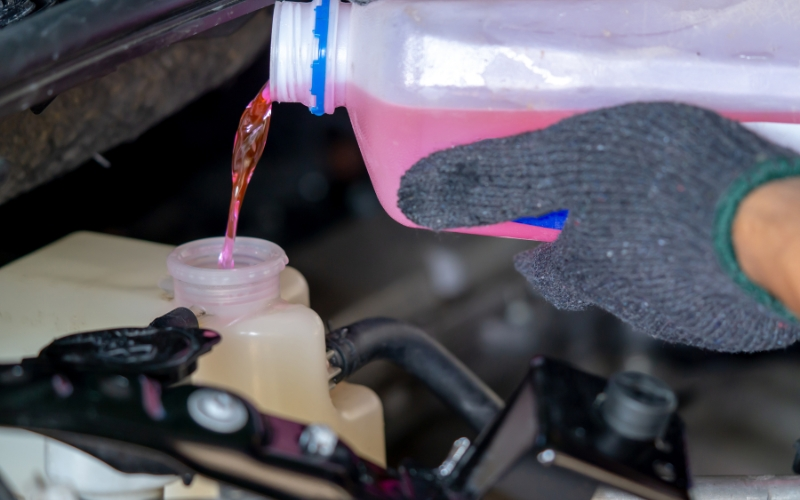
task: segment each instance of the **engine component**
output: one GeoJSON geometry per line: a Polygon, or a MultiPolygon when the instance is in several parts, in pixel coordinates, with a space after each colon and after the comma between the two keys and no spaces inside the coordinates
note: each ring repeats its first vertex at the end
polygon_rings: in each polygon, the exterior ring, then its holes
{"type": "Polygon", "coordinates": [[[4,0],[0,6],[0,28],[17,21],[32,13],[36,9],[36,5],[30,0],[4,0]]]}
{"type": "MultiPolygon", "coordinates": [[[[689,476],[683,439],[683,427],[679,417],[671,412],[662,440],[635,441],[616,434],[614,447],[608,447],[608,435],[617,433],[602,416],[602,401],[607,400],[605,380],[544,357],[533,358],[529,373],[494,424],[480,435],[465,457],[444,480],[448,489],[463,492],[467,497],[480,498],[496,484],[501,493],[514,498],[541,499],[563,498],[590,499],[599,484],[608,485],[646,499],[657,500],[677,499],[688,500],[689,476]]],[[[621,419],[627,419],[630,408],[619,406],[613,412],[621,419]]],[[[615,381],[608,385],[614,390],[615,381]]]]}
{"type": "MultiPolygon", "coordinates": [[[[198,358],[212,349],[221,339],[219,334],[213,331],[195,327],[150,326],[145,328],[124,328],[75,334],[57,339],[41,351],[37,360],[46,362],[61,370],[81,372],[89,371],[133,375],[145,375],[171,384],[185,378],[196,369],[198,358]]],[[[153,324],[166,324],[187,322],[182,316],[188,309],[180,308],[154,321],[153,324]]]]}
{"type": "MultiPolygon", "coordinates": [[[[166,277],[165,263],[173,247],[94,233],[76,233],[0,269],[0,331],[15,333],[0,337],[0,349],[6,359],[34,358],[65,327],[91,331],[104,330],[113,325],[147,325],[153,318],[171,312],[152,323],[150,328],[161,328],[185,346],[205,344],[208,338],[177,335],[175,329],[190,329],[198,319],[203,331],[218,331],[224,340],[201,358],[192,376],[194,383],[222,389],[244,397],[265,412],[299,421],[327,424],[359,455],[382,466],[385,462],[383,416],[380,398],[368,388],[344,382],[329,390],[322,320],[308,308],[309,291],[306,281],[296,269],[286,268],[275,277],[275,314],[249,315],[237,331],[207,307],[192,310],[207,312],[195,319],[189,310],[174,310],[179,304],[180,284],[166,277]],[[233,372],[226,385],[213,375],[214,357],[221,357],[220,365],[233,372]],[[250,340],[263,340],[259,354],[230,337],[241,332],[250,340]],[[268,396],[260,401],[249,395],[255,388],[268,396]]],[[[113,353],[88,343],[74,345],[81,356],[89,351],[94,360],[112,358],[115,364],[95,363],[98,368],[115,366],[97,386],[104,397],[123,399],[137,394],[135,387],[143,373],[154,383],[145,382],[151,395],[192,369],[193,361],[177,346],[173,352],[175,365],[159,373],[158,357],[167,353],[152,335],[138,353],[144,363],[135,368],[118,362],[113,353]],[[153,347],[161,354],[149,360],[143,358],[153,355],[153,347]]],[[[0,429],[0,467],[15,494],[23,494],[36,477],[47,477],[47,438],[17,429],[0,429]]],[[[142,453],[140,448],[116,450],[99,443],[61,439],[122,472],[171,475],[184,479],[193,470],[173,460],[165,462],[142,453]]],[[[211,499],[220,497],[219,484],[198,474],[188,488],[175,481],[163,493],[168,500],[180,498],[211,499]]],[[[64,395],[75,389],[74,370],[67,365],[57,370],[59,388],[64,395]]],[[[153,403],[148,411],[157,418],[164,409],[153,403]]],[[[146,336],[125,340],[144,341],[146,336]]],[[[14,378],[15,369],[4,376],[14,378]]],[[[151,396],[148,401],[155,403],[159,399],[151,396]]],[[[52,359],[58,358],[54,345],[52,359]]],[[[56,341],[59,350],[66,346],[56,341]]]]}
{"type": "MultiPolygon", "coordinates": [[[[8,56],[0,67],[0,115],[16,110],[24,109],[51,98],[76,85],[111,72],[121,63],[249,14],[272,4],[274,0],[216,0],[212,1],[176,0],[154,2],[150,0],[134,0],[121,5],[115,3],[75,1],[53,8],[7,27],[0,32],[0,52],[8,56]]],[[[31,3],[14,1],[10,2],[18,10],[31,3]]]]}
{"type": "Polygon", "coordinates": [[[306,454],[301,438],[306,430],[313,427],[258,413],[248,402],[230,393],[223,393],[233,407],[245,408],[245,421],[238,429],[228,428],[222,432],[194,419],[192,407],[212,389],[186,385],[167,387],[144,376],[130,379],[131,394],[124,398],[112,397],[102,392],[105,375],[90,372],[60,375],[60,384],[68,383],[74,389],[67,395],[58,389],[53,376],[39,364],[24,368],[20,365],[0,366],[0,425],[25,428],[62,441],[99,444],[123,454],[146,453],[152,460],[175,465],[176,471],[190,470],[277,499],[297,499],[402,498],[398,478],[378,467],[359,458],[341,441],[335,441],[332,453],[306,454]],[[159,415],[154,415],[149,408],[152,404],[161,408],[159,415]],[[24,371],[24,377],[4,377],[20,370],[24,371]]]}
{"type": "MultiPolygon", "coordinates": [[[[253,64],[268,45],[271,16],[269,9],[251,15],[244,15],[193,38],[170,46],[145,55],[121,50],[125,42],[109,55],[135,59],[110,67],[107,57],[88,58],[86,71],[91,80],[73,87],[75,81],[47,87],[52,78],[70,78],[71,72],[59,73],[59,65],[87,46],[78,43],[96,29],[107,35],[119,29],[126,30],[139,22],[125,17],[130,14],[126,7],[147,3],[156,8],[169,8],[166,2],[96,2],[80,0],[69,0],[0,30],[0,53],[6,55],[0,68],[0,102],[22,98],[0,110],[0,204],[5,202],[92,159],[108,165],[101,154],[120,144],[134,140],[147,130],[206,93],[228,81],[253,64]],[[84,17],[85,10],[104,11],[111,19],[97,21],[101,15],[84,17]],[[5,73],[6,68],[12,63],[31,67],[5,73]],[[17,77],[28,81],[20,86],[13,84],[17,77]]],[[[170,33],[167,27],[142,20],[142,29],[160,26],[168,31],[157,35],[190,36],[191,32],[170,33]]],[[[213,13],[228,19],[224,9],[213,13]]],[[[100,42],[97,38],[89,38],[85,43],[100,42]]]]}
{"type": "MultiPolygon", "coordinates": [[[[52,374],[52,388],[59,396],[65,398],[71,396],[74,389],[71,378],[89,373],[99,377],[98,386],[101,393],[114,400],[126,400],[133,397],[132,380],[136,378],[148,389],[142,400],[146,413],[155,418],[163,417],[163,410],[156,397],[161,388],[158,382],[168,384],[182,381],[195,370],[198,359],[220,341],[219,333],[198,328],[197,318],[187,308],[178,308],[154,320],[147,328],[124,328],[80,333],[58,338],[42,350],[37,358],[26,358],[11,373],[23,378],[34,376],[30,373],[52,374]]],[[[50,479],[59,483],[69,484],[83,495],[113,492],[131,497],[144,498],[164,496],[162,488],[180,475],[191,477],[192,471],[183,466],[135,448],[123,452],[103,441],[88,440],[79,435],[60,437],[70,447],[49,440],[45,442],[46,456],[45,468],[50,479]]],[[[194,394],[201,397],[203,391],[194,394]]]]}
{"type": "Polygon", "coordinates": [[[602,416],[606,423],[616,432],[628,439],[644,441],[660,438],[670,421],[672,414],[677,407],[677,398],[670,388],[662,381],[652,376],[638,372],[622,372],[611,377],[605,390],[605,396],[602,406],[602,416]]]}
{"type": "Polygon", "coordinates": [[[245,426],[247,422],[247,409],[238,399],[223,391],[208,389],[195,391],[189,398],[187,404],[190,416],[198,425],[215,432],[226,434],[236,432],[245,426]]]}
{"type": "MultiPolygon", "coordinates": [[[[718,476],[714,477],[695,477],[691,494],[693,500],[763,500],[794,499],[800,497],[800,477],[794,476],[718,476]]],[[[592,500],[640,500],[639,497],[613,489],[602,487],[593,495],[592,500]]]]}
{"type": "Polygon", "coordinates": [[[326,337],[327,348],[331,353],[330,364],[342,370],[333,380],[340,381],[374,360],[386,360],[395,364],[424,383],[434,394],[479,432],[489,424],[503,407],[502,400],[487,386],[446,349],[420,329],[410,324],[387,318],[375,318],[361,321],[331,332],[326,337]]]}
{"type": "MultiPolygon", "coordinates": [[[[635,453],[622,456],[604,450],[602,437],[613,430],[602,415],[606,381],[557,362],[540,357],[533,360],[529,374],[504,409],[473,445],[460,439],[442,466],[433,470],[405,464],[396,469],[384,469],[356,456],[328,426],[306,425],[259,413],[250,403],[229,392],[183,384],[169,387],[145,376],[127,377],[130,392],[124,395],[105,390],[109,375],[104,368],[60,373],[45,362],[0,366],[0,425],[28,429],[61,440],[105,447],[122,455],[147,456],[152,462],[164,464],[176,475],[199,473],[241,488],[278,499],[442,499],[469,500],[481,497],[493,487],[516,498],[589,500],[601,484],[651,500],[688,500],[688,478],[680,419],[672,413],[660,441],[635,441],[635,453]],[[661,472],[670,469],[670,477],[661,472]]],[[[375,324],[391,324],[390,320],[375,320],[375,324]]],[[[613,411],[622,415],[623,404],[613,411]]]]}

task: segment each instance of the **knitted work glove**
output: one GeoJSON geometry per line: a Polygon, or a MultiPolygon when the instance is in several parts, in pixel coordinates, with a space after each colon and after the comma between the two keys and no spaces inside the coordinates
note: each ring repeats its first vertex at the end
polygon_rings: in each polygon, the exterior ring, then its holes
{"type": "Polygon", "coordinates": [[[738,202],[761,183],[800,173],[798,155],[760,138],[734,122],[704,109],[673,103],[642,103],[603,109],[566,119],[546,129],[506,138],[487,140],[434,153],[415,164],[402,178],[398,204],[405,215],[417,224],[435,229],[485,225],[569,209],[568,220],[558,240],[516,256],[515,266],[546,299],[561,309],[578,310],[595,304],[657,338],[718,351],[758,351],[785,347],[799,339],[800,325],[791,313],[739,270],[729,235],[738,202]]]}

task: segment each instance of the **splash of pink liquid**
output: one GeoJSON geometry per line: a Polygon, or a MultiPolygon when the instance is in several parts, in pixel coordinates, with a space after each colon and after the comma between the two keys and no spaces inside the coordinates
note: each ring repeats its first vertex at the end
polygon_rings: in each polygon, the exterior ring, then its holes
{"type": "Polygon", "coordinates": [[[269,82],[267,82],[254,99],[249,103],[241,117],[235,138],[232,161],[232,190],[229,214],[224,244],[218,260],[218,269],[233,269],[235,265],[233,253],[239,215],[244,196],[256,166],[263,153],[271,119],[272,103],[269,91],[269,82]]]}

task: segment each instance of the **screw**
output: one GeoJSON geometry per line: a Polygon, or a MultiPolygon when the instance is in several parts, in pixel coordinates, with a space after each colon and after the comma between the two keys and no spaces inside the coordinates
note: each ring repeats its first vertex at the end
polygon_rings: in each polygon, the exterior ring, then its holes
{"type": "Polygon", "coordinates": [[[653,464],[653,469],[658,476],[663,480],[669,482],[674,482],[676,478],[676,474],[673,465],[670,463],[657,460],[653,464]]]}
{"type": "Polygon", "coordinates": [[[537,460],[542,464],[546,466],[551,466],[554,462],[556,457],[556,453],[551,449],[547,449],[537,454],[537,460]]]}
{"type": "Polygon", "coordinates": [[[313,424],[305,428],[299,439],[299,445],[304,452],[310,455],[314,455],[326,458],[330,457],[334,452],[338,442],[338,438],[335,432],[327,426],[322,424],[313,424]]]}
{"type": "Polygon", "coordinates": [[[100,385],[100,389],[105,395],[115,399],[127,399],[130,395],[130,382],[126,377],[119,375],[114,375],[103,380],[100,385]]]}
{"type": "Polygon", "coordinates": [[[458,439],[454,442],[448,455],[444,462],[437,469],[440,476],[444,477],[450,475],[453,471],[458,463],[462,459],[470,445],[470,439],[463,437],[458,439]]]}
{"type": "Polygon", "coordinates": [[[224,434],[233,433],[243,428],[249,419],[248,410],[242,401],[228,393],[223,391],[210,389],[199,389],[191,394],[187,401],[187,407],[190,415],[197,424],[209,430],[224,434]]]}
{"type": "Polygon", "coordinates": [[[659,438],[655,440],[655,445],[656,449],[664,453],[670,453],[672,450],[672,445],[667,441],[661,438],[659,438]]]}
{"type": "Polygon", "coordinates": [[[70,396],[73,392],[73,387],[69,380],[61,374],[56,374],[52,377],[51,381],[54,391],[61,399],[66,398],[70,396]]]}

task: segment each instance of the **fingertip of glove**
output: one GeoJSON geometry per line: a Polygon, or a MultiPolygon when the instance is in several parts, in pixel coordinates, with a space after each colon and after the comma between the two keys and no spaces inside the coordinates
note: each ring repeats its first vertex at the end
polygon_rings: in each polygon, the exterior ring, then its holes
{"type": "Polygon", "coordinates": [[[481,207],[470,201],[469,190],[475,179],[463,173],[464,164],[446,154],[451,150],[444,150],[417,161],[401,178],[397,206],[408,219],[417,224],[435,230],[451,228],[476,226],[486,223],[477,216],[481,207]]]}
{"type": "Polygon", "coordinates": [[[423,161],[417,163],[402,176],[398,193],[397,206],[406,217],[416,224],[436,230],[444,229],[444,222],[438,213],[440,209],[433,200],[437,197],[434,186],[435,180],[429,172],[430,168],[423,161]]]}

